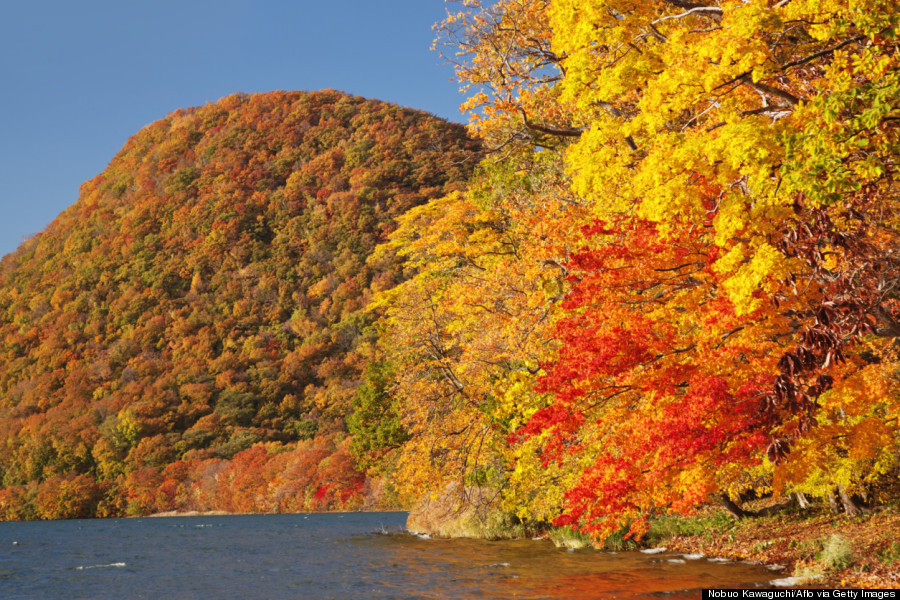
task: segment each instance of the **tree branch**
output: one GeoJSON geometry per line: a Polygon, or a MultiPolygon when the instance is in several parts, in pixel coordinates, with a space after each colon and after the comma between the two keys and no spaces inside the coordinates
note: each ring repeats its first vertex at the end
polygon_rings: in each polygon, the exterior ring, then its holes
{"type": "Polygon", "coordinates": [[[681,8],[690,10],[696,8],[702,8],[705,6],[703,5],[692,2],[688,0],[663,0],[668,4],[681,8]]]}
{"type": "Polygon", "coordinates": [[[849,39],[835,46],[813,54],[804,58],[800,59],[781,65],[781,70],[786,70],[793,67],[801,65],[834,52],[847,45],[865,40],[867,36],[857,36],[857,37],[849,39]]]}
{"type": "MultiPolygon", "coordinates": [[[[602,101],[597,104],[609,112],[614,118],[622,118],[622,113],[618,109],[607,102],[602,101]]],[[[633,152],[637,151],[637,146],[633,140],[632,136],[626,136],[624,139],[630,150],[633,152]]]]}
{"type": "Polygon", "coordinates": [[[658,19],[652,22],[653,25],[671,19],[680,19],[688,16],[692,14],[705,13],[710,13],[708,16],[716,21],[721,21],[723,10],[718,7],[696,6],[682,13],[675,15],[669,15],[658,19]]]}
{"type": "Polygon", "coordinates": [[[739,78],[741,82],[764,95],[773,96],[782,100],[794,107],[801,102],[801,98],[799,98],[782,89],[759,82],[754,82],[750,74],[748,73],[743,75],[739,78]]]}

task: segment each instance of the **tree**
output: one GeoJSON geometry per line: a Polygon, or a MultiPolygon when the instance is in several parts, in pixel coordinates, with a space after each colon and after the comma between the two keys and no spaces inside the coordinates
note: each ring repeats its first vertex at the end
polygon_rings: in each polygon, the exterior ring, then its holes
{"type": "Polygon", "coordinates": [[[393,377],[393,371],[386,362],[370,363],[367,368],[365,381],[358,389],[353,404],[353,411],[347,421],[347,428],[352,437],[351,451],[360,467],[365,470],[376,466],[387,453],[398,448],[410,438],[400,420],[397,404],[391,393],[390,388],[393,377]]]}
{"type": "Polygon", "coordinates": [[[447,441],[454,434],[489,431],[498,403],[517,384],[500,369],[510,324],[496,317],[494,295],[510,278],[506,265],[556,264],[565,276],[563,302],[543,302],[544,318],[524,367],[539,377],[509,440],[530,444],[531,457],[500,447],[501,482],[508,484],[517,472],[538,473],[529,460],[537,450],[542,468],[568,471],[557,478],[567,490],[561,521],[601,536],[627,523],[638,534],[647,515],[661,509],[684,511],[715,495],[728,499],[766,479],[779,487],[828,494],[836,486],[845,493],[879,481],[896,457],[897,192],[893,182],[897,152],[897,15],[888,2],[777,2],[710,3],[549,0],[504,0],[451,15],[441,28],[456,55],[458,77],[477,91],[465,107],[482,109],[473,126],[497,152],[483,184],[504,190],[515,164],[529,154],[563,162],[570,179],[551,195],[543,172],[533,172],[517,195],[488,204],[449,198],[411,213],[392,242],[419,272],[389,300],[392,330],[405,377],[399,383],[411,427],[413,456],[453,456],[466,467],[473,445],[447,441]],[[502,260],[487,231],[497,213],[510,218],[518,262],[502,260]],[[553,255],[525,254],[545,223],[557,228],[553,255]],[[490,357],[475,352],[484,339],[492,342],[490,357]],[[559,217],[546,220],[545,207],[564,207],[559,217]]]}

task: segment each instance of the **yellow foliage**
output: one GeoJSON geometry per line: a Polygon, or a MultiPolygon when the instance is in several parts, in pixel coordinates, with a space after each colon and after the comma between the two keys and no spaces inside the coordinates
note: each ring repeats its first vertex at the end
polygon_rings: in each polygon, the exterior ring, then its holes
{"type": "MultiPolygon", "coordinates": [[[[606,523],[586,522],[597,533],[662,506],[685,512],[714,493],[734,494],[771,475],[773,489],[825,494],[838,485],[853,490],[897,467],[897,361],[885,352],[885,340],[870,342],[881,363],[865,363],[859,346],[847,347],[852,359],[835,367],[833,355],[803,370],[807,388],[819,373],[833,376],[832,387],[819,396],[813,425],[784,406],[770,422],[751,408],[790,367],[782,364],[804,326],[829,318],[826,303],[832,282],[861,272],[845,237],[858,223],[844,210],[865,186],[881,210],[867,237],[880,249],[897,246],[896,192],[886,174],[895,169],[900,75],[893,41],[899,20],[891,0],[728,0],[686,8],[675,3],[620,0],[501,0],[451,17],[441,26],[456,50],[457,76],[472,94],[462,109],[472,111],[472,126],[496,152],[468,192],[449,196],[406,214],[386,251],[402,254],[415,278],[375,300],[387,310],[385,345],[401,372],[397,385],[414,441],[404,447],[401,474],[415,488],[440,489],[448,479],[502,485],[504,501],[522,516],[552,518],[576,488],[591,519],[614,512],[606,523]],[[567,441],[566,460],[547,460],[551,425],[512,445],[509,439],[541,409],[563,400],[534,391],[540,369],[567,352],[572,366],[569,409],[585,416],[567,441]],[[560,348],[555,323],[567,324],[558,300],[591,277],[591,293],[571,301],[568,314],[588,349],[560,348]],[[703,458],[690,463],[659,439],[674,420],[684,435],[707,436],[703,458]],[[742,441],[722,432],[735,413],[720,403],[744,389],[742,441]],[[761,439],[790,437],[791,453],[776,465],[763,456],[761,439]],[[827,210],[829,238],[800,217],[818,208],[827,210]],[[628,499],[591,496],[595,489],[630,489],[628,499]],[[599,264],[579,269],[573,256],[592,253],[599,264]],[[585,235],[584,226],[605,232],[585,235]]],[[[690,440],[674,440],[693,453],[690,440]]]]}

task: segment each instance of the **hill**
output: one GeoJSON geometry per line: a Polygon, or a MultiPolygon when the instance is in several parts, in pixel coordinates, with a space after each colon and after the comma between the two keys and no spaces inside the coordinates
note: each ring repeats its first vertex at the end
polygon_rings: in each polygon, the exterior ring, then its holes
{"type": "Polygon", "coordinates": [[[372,294],[399,282],[399,262],[389,256],[366,262],[371,252],[394,228],[395,217],[462,184],[472,172],[477,147],[459,126],[418,111],[330,91],[234,95],[202,107],[177,111],[132,136],[104,172],[81,186],[79,199],[47,228],[0,261],[0,517],[10,519],[109,516],[176,509],[252,511],[302,510],[360,505],[371,492],[350,458],[344,420],[373,348],[372,318],[361,312],[372,294]]]}

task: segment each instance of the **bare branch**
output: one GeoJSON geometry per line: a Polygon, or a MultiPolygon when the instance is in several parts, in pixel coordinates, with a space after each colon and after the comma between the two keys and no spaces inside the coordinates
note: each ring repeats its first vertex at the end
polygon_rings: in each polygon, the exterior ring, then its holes
{"type": "Polygon", "coordinates": [[[835,51],[847,45],[865,40],[867,36],[857,36],[857,37],[846,40],[840,44],[813,54],[802,59],[799,59],[785,64],[780,67],[784,70],[801,65],[834,52],[835,51]]]}
{"type": "Polygon", "coordinates": [[[723,13],[722,9],[718,7],[697,6],[685,12],[675,15],[669,15],[658,19],[652,22],[653,25],[667,20],[684,18],[692,14],[708,13],[707,16],[717,21],[721,20],[722,14],[723,13]]]}
{"type": "Polygon", "coordinates": [[[523,121],[523,122],[528,129],[549,135],[565,137],[580,137],[583,132],[587,129],[586,127],[572,128],[560,128],[544,125],[534,123],[529,120],[524,110],[520,106],[519,108],[523,121]]]}
{"type": "Polygon", "coordinates": [[[795,106],[800,103],[802,99],[797,97],[782,89],[759,82],[754,82],[749,72],[739,78],[743,83],[760,93],[769,96],[773,96],[782,100],[793,106],[795,106]]]}
{"type": "Polygon", "coordinates": [[[704,8],[704,6],[700,4],[695,3],[688,0],[663,0],[668,4],[684,9],[704,8]]]}

